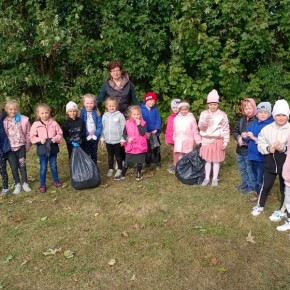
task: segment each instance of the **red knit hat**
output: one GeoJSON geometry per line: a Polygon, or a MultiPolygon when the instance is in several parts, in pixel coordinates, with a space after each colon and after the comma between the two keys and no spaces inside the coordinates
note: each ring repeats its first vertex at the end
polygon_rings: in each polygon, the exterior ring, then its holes
{"type": "Polygon", "coordinates": [[[152,92],[147,92],[144,97],[144,102],[146,105],[146,102],[150,100],[154,100],[157,101],[157,97],[156,93],[152,92]]]}

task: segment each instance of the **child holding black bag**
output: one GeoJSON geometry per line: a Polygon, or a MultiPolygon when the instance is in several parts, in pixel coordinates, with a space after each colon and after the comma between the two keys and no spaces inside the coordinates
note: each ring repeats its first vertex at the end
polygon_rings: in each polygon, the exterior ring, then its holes
{"type": "Polygon", "coordinates": [[[59,147],[58,144],[61,143],[63,134],[62,130],[58,123],[51,117],[51,108],[47,104],[43,103],[36,106],[36,114],[38,119],[34,122],[31,128],[30,135],[30,139],[31,143],[37,145],[37,155],[39,156],[40,166],[40,192],[45,194],[46,190],[46,175],[48,162],[49,162],[53,180],[54,187],[61,187],[62,184],[60,183],[58,175],[57,162],[57,155],[59,151],[59,147]]]}

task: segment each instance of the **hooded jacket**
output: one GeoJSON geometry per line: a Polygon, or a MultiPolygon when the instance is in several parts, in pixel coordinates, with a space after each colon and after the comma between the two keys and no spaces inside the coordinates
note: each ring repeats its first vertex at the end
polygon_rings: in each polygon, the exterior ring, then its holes
{"type": "Polygon", "coordinates": [[[160,114],[158,110],[154,105],[150,110],[147,108],[145,103],[142,103],[141,106],[142,118],[145,120],[146,124],[147,132],[151,133],[152,131],[157,130],[156,136],[159,136],[161,131],[161,125],[162,123],[160,114]]]}

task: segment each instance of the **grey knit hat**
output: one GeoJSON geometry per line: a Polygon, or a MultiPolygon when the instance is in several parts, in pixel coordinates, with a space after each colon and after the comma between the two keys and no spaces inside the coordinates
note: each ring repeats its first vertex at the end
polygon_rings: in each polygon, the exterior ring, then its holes
{"type": "Polygon", "coordinates": [[[271,103],[267,102],[262,102],[258,104],[257,109],[257,113],[260,112],[266,112],[270,115],[268,116],[271,116],[271,110],[272,112],[271,108],[272,109],[271,103]]]}

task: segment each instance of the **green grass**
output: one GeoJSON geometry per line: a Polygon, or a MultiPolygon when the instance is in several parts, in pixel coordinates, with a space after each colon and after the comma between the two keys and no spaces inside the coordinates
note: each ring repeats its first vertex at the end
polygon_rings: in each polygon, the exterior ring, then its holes
{"type": "Polygon", "coordinates": [[[289,245],[290,237],[289,233],[278,233],[275,228],[277,224],[271,223],[268,217],[278,206],[279,191],[276,184],[267,202],[265,214],[254,218],[249,214],[253,205],[248,202],[249,196],[243,195],[233,189],[240,180],[235,157],[234,142],[227,152],[227,160],[222,166],[220,176],[220,185],[216,188],[184,185],[165,170],[171,163],[171,156],[168,148],[163,146],[163,168],[158,171],[153,169],[144,173],[142,181],[136,182],[131,170],[124,181],[117,182],[106,177],[107,165],[105,151],[100,150],[99,155],[102,183],[97,189],[77,191],[70,187],[66,148],[62,146],[58,161],[61,180],[68,185],[64,188],[56,189],[49,185],[47,194],[38,193],[38,164],[33,149],[29,154],[28,174],[36,179],[30,182],[34,190],[30,193],[13,196],[0,200],[1,241],[0,246],[0,289],[122,289],[288,289],[290,281],[289,245]],[[56,255],[46,256],[42,254],[51,248],[58,249],[56,255]],[[63,254],[67,249],[75,253],[74,258],[68,259],[63,254]],[[256,243],[247,243],[246,238],[250,230],[256,243]],[[113,258],[117,262],[111,266],[107,263],[113,258]]]}

